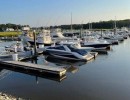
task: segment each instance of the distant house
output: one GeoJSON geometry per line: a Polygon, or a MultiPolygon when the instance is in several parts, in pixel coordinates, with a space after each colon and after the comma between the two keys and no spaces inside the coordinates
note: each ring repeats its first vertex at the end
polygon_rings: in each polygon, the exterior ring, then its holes
{"type": "Polygon", "coordinates": [[[6,31],[14,31],[14,29],[12,28],[7,28],[6,31]]]}
{"type": "Polygon", "coordinates": [[[22,27],[22,30],[25,31],[29,31],[30,29],[30,27],[22,27]]]}

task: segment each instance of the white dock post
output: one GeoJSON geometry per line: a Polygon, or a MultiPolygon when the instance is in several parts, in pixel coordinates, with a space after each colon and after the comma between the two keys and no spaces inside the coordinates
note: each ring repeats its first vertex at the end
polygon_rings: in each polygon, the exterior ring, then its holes
{"type": "Polygon", "coordinates": [[[12,57],[13,61],[18,61],[18,54],[12,54],[12,57]]]}
{"type": "Polygon", "coordinates": [[[17,51],[17,46],[15,44],[14,49],[15,54],[17,51]]]}
{"type": "Polygon", "coordinates": [[[18,61],[18,56],[17,51],[17,47],[18,46],[14,45],[14,52],[16,53],[12,54],[12,60],[14,61],[18,61]]]}

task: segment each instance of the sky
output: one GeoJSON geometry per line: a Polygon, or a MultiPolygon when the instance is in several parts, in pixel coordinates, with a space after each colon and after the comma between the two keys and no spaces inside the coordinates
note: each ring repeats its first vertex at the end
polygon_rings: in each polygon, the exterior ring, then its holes
{"type": "Polygon", "coordinates": [[[71,12],[72,14],[72,23],[75,24],[85,24],[89,22],[96,22],[100,21],[117,20],[130,19],[130,0],[0,0],[0,24],[12,23],[17,24],[25,25],[29,25],[33,27],[36,26],[51,26],[58,25],[71,24],[71,12]]]}

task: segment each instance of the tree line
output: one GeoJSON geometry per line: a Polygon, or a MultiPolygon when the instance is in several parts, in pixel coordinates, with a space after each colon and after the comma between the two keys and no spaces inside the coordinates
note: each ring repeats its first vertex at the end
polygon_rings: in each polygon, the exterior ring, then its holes
{"type": "MultiPolygon", "coordinates": [[[[72,27],[74,29],[82,29],[80,28],[85,29],[91,29],[89,28],[94,29],[113,29],[115,25],[114,26],[115,22],[114,20],[109,20],[111,21],[105,21],[95,22],[83,24],[73,24],[72,27]]],[[[4,31],[8,28],[13,28],[15,30],[21,30],[22,28],[23,27],[28,26],[29,28],[29,25],[22,25],[18,24],[20,25],[14,24],[9,23],[7,24],[0,24],[0,31],[4,31]]],[[[127,19],[123,20],[117,20],[116,23],[117,28],[125,27],[129,27],[130,29],[130,19],[127,19]]],[[[61,25],[57,26],[51,26],[48,28],[60,28],[64,30],[65,29],[71,29],[71,25],[61,25]]],[[[40,28],[39,26],[39,29],[43,29],[42,25],[40,28]]]]}
{"type": "MultiPolygon", "coordinates": [[[[72,25],[73,29],[82,29],[80,28],[87,29],[113,29],[115,26],[115,21],[113,20],[109,20],[111,21],[105,21],[95,22],[83,24],[74,24],[72,25]]],[[[130,19],[126,19],[124,20],[117,20],[116,23],[117,28],[126,27],[130,27],[130,19]]],[[[71,25],[62,25],[58,26],[51,26],[51,28],[57,28],[66,29],[70,29],[71,27],[71,25]]]]}
{"type": "Polygon", "coordinates": [[[20,25],[9,23],[5,24],[0,24],[0,31],[4,31],[8,28],[11,28],[15,30],[21,30],[23,28],[21,27],[28,26],[30,25],[22,25],[18,24],[20,25]]]}

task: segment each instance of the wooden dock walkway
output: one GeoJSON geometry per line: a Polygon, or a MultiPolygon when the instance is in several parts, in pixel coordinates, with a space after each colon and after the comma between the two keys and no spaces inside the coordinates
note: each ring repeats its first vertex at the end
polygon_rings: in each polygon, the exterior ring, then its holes
{"type": "Polygon", "coordinates": [[[51,74],[57,75],[61,77],[61,76],[65,75],[66,71],[67,70],[63,68],[53,67],[44,65],[40,65],[31,63],[16,61],[0,61],[0,65],[5,65],[9,67],[20,68],[24,68],[22,69],[28,70],[39,71],[41,74],[41,72],[51,74]]]}
{"type": "Polygon", "coordinates": [[[30,71],[26,70],[22,69],[24,70],[14,68],[12,67],[5,66],[1,66],[0,71],[0,80],[4,78],[4,76],[5,78],[7,74],[8,75],[12,73],[11,71],[17,72],[25,74],[30,75],[36,78],[36,79],[41,78],[42,78],[54,81],[59,82],[64,81],[62,80],[66,79],[66,75],[60,76],[62,77],[57,77],[56,75],[52,75],[44,73],[40,72],[42,73],[38,72],[30,71]]]}
{"type": "Polygon", "coordinates": [[[21,52],[17,52],[18,56],[18,60],[17,58],[18,61],[12,61],[13,59],[12,55],[14,54],[13,52],[9,54],[1,56],[0,57],[0,65],[3,65],[10,68],[12,67],[16,69],[21,69],[35,71],[42,73],[53,74],[53,75],[57,75],[61,77],[61,76],[65,75],[66,71],[66,69],[62,68],[49,66],[36,64],[24,62],[21,62],[21,60],[24,60],[38,57],[38,55],[43,53],[43,49],[42,48],[37,50],[37,55],[33,55],[32,52],[32,51],[21,52]]]}

